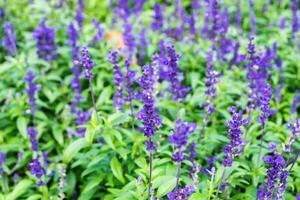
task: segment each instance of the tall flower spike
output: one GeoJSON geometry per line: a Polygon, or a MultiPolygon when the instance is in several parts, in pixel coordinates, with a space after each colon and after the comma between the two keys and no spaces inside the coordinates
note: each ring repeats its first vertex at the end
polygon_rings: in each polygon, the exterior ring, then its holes
{"type": "Polygon", "coordinates": [[[291,114],[294,115],[296,114],[298,106],[300,102],[300,93],[298,92],[297,92],[294,97],[292,102],[291,109],[291,114]]]}
{"type": "Polygon", "coordinates": [[[83,47],[82,51],[81,52],[81,58],[80,63],[82,66],[84,70],[85,78],[89,80],[92,80],[93,78],[92,70],[95,65],[92,59],[90,58],[88,50],[86,47],[83,47]]]}
{"type": "Polygon", "coordinates": [[[36,103],[35,96],[39,89],[39,85],[38,87],[34,82],[35,76],[33,72],[29,70],[24,78],[24,80],[27,84],[28,86],[26,90],[26,91],[28,95],[30,107],[32,117],[33,116],[35,115],[36,107],[36,103]]]}
{"type": "Polygon", "coordinates": [[[39,156],[38,156],[30,163],[29,164],[30,173],[34,176],[39,180],[37,184],[39,186],[41,186],[45,184],[42,180],[42,176],[44,175],[44,171],[41,164],[39,160],[39,156]]]}
{"type": "Polygon", "coordinates": [[[78,59],[79,54],[79,50],[78,41],[79,34],[75,27],[75,26],[72,21],[68,26],[67,30],[69,42],[68,42],[70,47],[72,48],[72,55],[71,53],[73,61],[77,59],[78,59]]]}
{"type": "Polygon", "coordinates": [[[168,80],[170,83],[170,85],[168,89],[171,93],[173,101],[174,100],[179,101],[184,100],[187,94],[190,89],[188,87],[184,87],[181,82],[183,79],[183,75],[179,70],[178,61],[180,57],[180,55],[176,54],[176,52],[174,48],[175,47],[171,45],[167,47],[168,57],[169,55],[168,64],[168,80]]]}
{"type": "Polygon", "coordinates": [[[153,67],[150,65],[146,65],[144,66],[143,67],[143,75],[137,81],[141,88],[141,99],[143,102],[143,107],[137,114],[137,119],[143,122],[143,126],[142,131],[147,138],[149,139],[146,143],[146,147],[148,151],[152,151],[156,149],[155,145],[151,139],[155,133],[162,122],[157,113],[157,110],[155,106],[154,87],[155,80],[153,67]]]}
{"type": "Polygon", "coordinates": [[[129,22],[128,19],[125,19],[124,22],[124,31],[123,36],[124,42],[126,46],[127,49],[126,50],[127,52],[126,53],[129,58],[133,57],[133,56],[135,52],[135,50],[136,42],[132,32],[133,31],[133,27],[132,26],[129,22]]]}
{"type": "Polygon", "coordinates": [[[34,128],[35,127],[31,126],[27,128],[27,131],[30,139],[31,147],[34,152],[38,152],[38,143],[37,138],[36,138],[38,133],[37,132],[34,128]]]}
{"type": "Polygon", "coordinates": [[[83,27],[83,23],[85,18],[85,16],[82,9],[78,8],[76,11],[75,20],[76,21],[79,28],[81,29],[83,27]]]}
{"type": "Polygon", "coordinates": [[[286,181],[288,174],[287,170],[285,168],[286,163],[284,159],[279,153],[273,151],[273,155],[268,155],[264,157],[264,162],[269,165],[268,166],[267,173],[267,177],[266,181],[264,185],[260,185],[258,191],[257,195],[257,199],[260,200],[273,199],[276,187],[276,184],[278,181],[279,185],[278,192],[280,192],[275,195],[281,196],[286,186],[286,181]]]}
{"type": "Polygon", "coordinates": [[[188,136],[193,132],[194,132],[197,126],[196,123],[185,123],[182,119],[178,119],[175,121],[175,125],[174,130],[172,134],[169,138],[169,141],[170,143],[175,145],[177,150],[173,155],[173,161],[178,162],[182,162],[184,159],[183,151],[185,150],[188,140],[188,136]]]}
{"type": "Polygon", "coordinates": [[[4,174],[3,173],[3,165],[6,161],[6,154],[4,152],[0,151],[0,175],[4,174]]]}
{"type": "Polygon", "coordinates": [[[114,103],[113,102],[115,109],[119,110],[123,110],[124,105],[125,101],[124,100],[123,92],[124,76],[118,64],[118,52],[114,51],[113,51],[109,53],[108,60],[111,64],[113,64],[114,83],[115,87],[115,91],[113,99],[114,103]]]}
{"type": "Polygon", "coordinates": [[[16,37],[14,31],[13,26],[10,22],[6,22],[3,26],[5,35],[4,36],[2,41],[2,45],[7,51],[9,55],[14,56],[16,55],[16,37]]]}
{"type": "Polygon", "coordinates": [[[104,34],[104,30],[102,26],[96,19],[97,18],[93,18],[91,21],[92,25],[93,23],[94,28],[96,31],[91,42],[90,42],[89,46],[94,46],[103,39],[104,34]]]}
{"type": "Polygon", "coordinates": [[[39,57],[39,58],[49,61],[55,60],[58,56],[57,51],[56,53],[57,48],[55,42],[55,33],[54,29],[51,28],[46,26],[46,21],[45,19],[40,22],[39,26],[35,29],[33,33],[33,37],[36,42],[37,53],[39,57]]]}
{"type": "Polygon", "coordinates": [[[249,7],[250,23],[251,29],[251,33],[253,36],[256,35],[256,17],[254,9],[254,4],[253,0],[248,0],[249,7]]]}
{"type": "Polygon", "coordinates": [[[244,126],[248,125],[249,122],[248,119],[243,119],[242,113],[241,112],[237,112],[237,108],[235,107],[230,107],[228,111],[232,113],[232,118],[227,123],[228,132],[228,136],[230,140],[229,144],[226,145],[223,150],[225,154],[225,157],[222,163],[223,163],[224,167],[231,167],[232,165],[233,159],[238,156],[243,152],[243,150],[245,143],[242,138],[242,132],[241,127],[244,126]]]}
{"type": "Polygon", "coordinates": [[[220,75],[221,74],[216,71],[215,71],[213,63],[213,53],[211,50],[207,55],[207,63],[206,80],[205,84],[206,88],[205,93],[207,97],[207,99],[203,106],[206,108],[208,114],[215,112],[215,108],[213,103],[213,99],[215,99],[217,95],[216,92],[217,92],[216,85],[219,81],[220,75]]]}
{"type": "Polygon", "coordinates": [[[190,196],[194,191],[193,187],[191,186],[186,186],[183,188],[179,188],[175,189],[175,191],[168,193],[167,197],[168,197],[169,200],[188,200],[188,199],[190,196]]]}
{"type": "Polygon", "coordinates": [[[291,152],[292,148],[292,146],[298,137],[299,137],[300,133],[300,118],[298,119],[297,119],[295,123],[292,123],[288,124],[287,128],[290,129],[291,133],[288,143],[285,146],[285,151],[287,152],[291,152]]]}
{"type": "Polygon", "coordinates": [[[292,19],[292,32],[294,33],[298,32],[299,28],[299,18],[298,14],[299,0],[292,0],[291,3],[292,19]]]}
{"type": "Polygon", "coordinates": [[[153,7],[154,10],[153,21],[151,25],[152,30],[157,31],[161,30],[163,27],[163,13],[161,5],[159,3],[155,3],[153,7]]]}

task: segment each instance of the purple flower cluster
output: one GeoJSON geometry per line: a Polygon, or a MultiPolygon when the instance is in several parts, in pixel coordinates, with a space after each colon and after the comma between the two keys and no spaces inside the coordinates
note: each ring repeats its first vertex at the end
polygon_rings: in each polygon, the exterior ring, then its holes
{"type": "Polygon", "coordinates": [[[237,108],[235,107],[230,107],[228,111],[232,113],[232,119],[227,122],[228,132],[228,136],[230,139],[230,143],[225,146],[223,150],[225,154],[225,157],[222,163],[223,163],[224,167],[228,167],[232,166],[233,159],[238,156],[243,152],[243,150],[245,143],[242,138],[242,132],[241,127],[244,126],[248,125],[249,121],[248,119],[243,119],[242,113],[241,112],[237,112],[237,108]]]}
{"type": "Polygon", "coordinates": [[[213,63],[213,53],[211,50],[207,55],[207,63],[206,80],[205,84],[206,88],[205,93],[207,95],[207,99],[203,106],[207,111],[208,114],[214,113],[215,109],[213,102],[213,98],[214,100],[216,97],[216,88],[215,84],[219,82],[220,75],[221,74],[216,71],[215,71],[213,63]]]}
{"type": "Polygon", "coordinates": [[[213,168],[215,168],[215,164],[216,158],[217,157],[214,156],[206,158],[207,166],[206,168],[201,168],[201,172],[205,175],[207,176],[211,176],[212,174],[213,168]]]}
{"type": "Polygon", "coordinates": [[[39,85],[38,87],[34,82],[35,76],[33,72],[29,70],[24,78],[24,80],[27,84],[28,86],[26,90],[26,91],[28,95],[30,107],[31,113],[32,116],[36,115],[35,114],[36,109],[35,96],[39,89],[39,85]]]}
{"type": "Polygon", "coordinates": [[[71,53],[73,61],[76,61],[74,60],[78,59],[79,51],[78,40],[79,34],[75,27],[75,25],[71,22],[68,27],[67,30],[69,42],[69,45],[72,49],[72,55],[71,53]]]}
{"type": "Polygon", "coordinates": [[[144,104],[142,109],[137,113],[137,119],[143,122],[143,126],[142,131],[144,134],[148,139],[146,143],[146,147],[148,151],[155,150],[155,145],[152,140],[152,137],[155,133],[162,122],[157,113],[157,111],[155,107],[155,103],[154,88],[155,80],[153,67],[150,65],[146,65],[144,66],[143,67],[143,75],[137,81],[141,88],[141,100],[142,100],[144,104]]]}
{"type": "Polygon", "coordinates": [[[168,197],[169,200],[188,200],[189,196],[194,192],[194,190],[192,186],[186,186],[183,188],[179,188],[175,189],[175,191],[168,193],[167,197],[168,197]]]}
{"type": "Polygon", "coordinates": [[[56,53],[57,48],[55,42],[55,30],[51,28],[46,26],[46,19],[42,20],[38,27],[34,30],[33,35],[34,40],[36,41],[37,53],[39,57],[39,58],[49,61],[55,60],[58,56],[57,51],[56,53]]]}
{"type": "Polygon", "coordinates": [[[299,28],[299,18],[298,14],[299,0],[292,0],[291,3],[292,19],[292,23],[291,21],[292,27],[292,32],[294,33],[298,32],[299,28]]]}
{"type": "Polygon", "coordinates": [[[34,176],[39,180],[37,184],[39,186],[41,186],[45,184],[42,180],[42,176],[44,175],[44,171],[42,166],[39,160],[39,156],[38,156],[28,165],[30,170],[30,173],[34,176]]]}
{"type": "Polygon", "coordinates": [[[3,165],[6,161],[6,154],[4,152],[0,151],[0,175],[4,174],[3,173],[3,165]]]}
{"type": "Polygon", "coordinates": [[[75,20],[76,21],[78,26],[81,29],[82,28],[85,17],[84,13],[83,12],[85,7],[84,2],[83,0],[79,0],[77,1],[78,7],[76,11],[75,20]]]}
{"type": "Polygon", "coordinates": [[[127,48],[127,55],[129,58],[133,57],[134,53],[135,53],[136,43],[135,38],[132,32],[133,31],[133,27],[132,26],[129,22],[128,19],[125,19],[124,22],[124,30],[123,35],[124,43],[127,48]]]}
{"type": "Polygon", "coordinates": [[[27,130],[30,140],[31,145],[31,149],[35,152],[38,152],[38,143],[37,138],[36,138],[38,133],[37,132],[33,126],[31,126],[27,128],[27,130]]]}
{"type": "Polygon", "coordinates": [[[254,9],[254,4],[253,0],[248,0],[249,8],[250,21],[251,33],[253,36],[256,35],[256,17],[254,9]]]}
{"type": "Polygon", "coordinates": [[[3,26],[5,35],[4,36],[2,42],[2,46],[5,48],[9,55],[14,56],[16,55],[16,38],[13,27],[12,23],[8,22],[6,22],[3,26]]]}
{"type": "Polygon", "coordinates": [[[89,80],[92,80],[93,78],[92,70],[95,64],[91,58],[90,58],[88,50],[86,47],[83,47],[81,53],[81,58],[79,62],[82,66],[84,70],[85,78],[89,80]]]}
{"type": "Polygon", "coordinates": [[[111,52],[110,52],[108,57],[108,61],[113,64],[114,83],[115,87],[115,91],[113,99],[115,109],[119,110],[123,110],[123,109],[125,102],[123,92],[124,76],[118,63],[118,53],[117,51],[113,51],[111,52]]]}
{"type": "Polygon", "coordinates": [[[287,178],[289,172],[285,169],[286,163],[284,159],[279,153],[275,152],[274,151],[274,155],[268,155],[264,157],[264,159],[265,163],[269,166],[267,170],[267,179],[265,185],[260,185],[258,191],[257,195],[257,199],[262,200],[269,199],[273,199],[273,194],[275,191],[277,181],[279,184],[278,191],[275,196],[282,196],[283,192],[285,191],[287,178]]]}
{"type": "Polygon", "coordinates": [[[292,148],[292,146],[295,142],[298,137],[299,137],[300,133],[300,118],[298,119],[297,119],[295,123],[291,123],[287,125],[288,129],[290,129],[291,133],[288,143],[285,146],[285,151],[287,152],[291,152],[292,148]]]}
{"type": "Polygon", "coordinates": [[[95,46],[98,42],[102,40],[104,35],[104,30],[102,26],[96,19],[97,18],[93,18],[91,21],[92,25],[93,23],[94,28],[96,31],[96,32],[93,37],[91,42],[90,42],[89,46],[95,46]]]}
{"type": "Polygon", "coordinates": [[[163,15],[163,11],[161,5],[159,3],[155,3],[153,7],[154,12],[153,21],[151,25],[152,30],[157,31],[161,30],[163,27],[163,19],[164,21],[163,15]]]}
{"type": "Polygon", "coordinates": [[[293,99],[291,106],[291,114],[294,115],[297,111],[298,106],[300,102],[300,93],[298,93],[300,92],[296,93],[293,99]]]}
{"type": "Polygon", "coordinates": [[[187,94],[190,89],[186,87],[183,86],[181,82],[183,79],[183,74],[180,72],[179,71],[178,61],[181,56],[177,54],[174,48],[175,47],[171,45],[167,47],[168,57],[169,55],[168,64],[168,70],[167,77],[166,77],[170,84],[169,89],[168,89],[170,92],[172,96],[172,99],[178,101],[184,100],[187,94]]]}
{"type": "Polygon", "coordinates": [[[169,141],[170,143],[175,145],[177,150],[176,151],[173,155],[172,157],[173,161],[177,162],[181,162],[185,159],[183,153],[184,149],[185,150],[188,140],[188,136],[193,132],[194,132],[197,126],[196,123],[185,123],[182,119],[178,119],[175,121],[175,125],[174,130],[172,134],[169,138],[169,141]]]}

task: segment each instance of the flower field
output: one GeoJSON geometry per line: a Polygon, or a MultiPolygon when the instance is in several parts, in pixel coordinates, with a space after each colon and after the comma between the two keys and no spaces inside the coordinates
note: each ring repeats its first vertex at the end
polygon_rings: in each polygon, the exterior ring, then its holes
{"type": "Polygon", "coordinates": [[[0,52],[0,200],[91,200],[218,200],[300,200],[300,25],[299,0],[0,0],[0,37],[1,43],[0,52]]]}

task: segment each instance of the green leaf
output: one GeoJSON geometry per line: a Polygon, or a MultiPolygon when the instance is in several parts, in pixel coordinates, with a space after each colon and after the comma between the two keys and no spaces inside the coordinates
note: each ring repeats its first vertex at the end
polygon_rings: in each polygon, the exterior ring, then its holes
{"type": "Polygon", "coordinates": [[[162,197],[173,190],[176,186],[176,177],[171,177],[168,179],[159,186],[157,192],[157,197],[160,198],[162,197]]]}
{"type": "Polygon", "coordinates": [[[63,130],[61,129],[60,128],[58,125],[54,125],[52,128],[52,132],[53,136],[55,139],[59,144],[59,145],[63,146],[64,141],[63,134],[63,130]]]}
{"type": "Polygon", "coordinates": [[[72,159],[79,151],[87,146],[87,142],[86,142],[85,138],[81,138],[71,143],[66,149],[63,154],[63,162],[65,163],[69,163],[72,159]]]}
{"type": "Polygon", "coordinates": [[[113,157],[110,163],[110,166],[114,176],[120,181],[123,183],[125,183],[125,178],[124,180],[123,172],[121,164],[117,158],[115,157],[113,157]]]}
{"type": "Polygon", "coordinates": [[[82,192],[83,193],[89,192],[91,190],[100,184],[104,177],[102,175],[98,175],[98,177],[93,178],[90,180],[88,180],[88,183],[84,188],[82,192]]]}
{"type": "Polygon", "coordinates": [[[116,125],[121,124],[127,121],[129,118],[128,114],[119,112],[118,112],[116,113],[115,113],[109,116],[108,119],[108,123],[111,127],[112,126],[116,125]]]}
{"type": "Polygon", "coordinates": [[[188,200],[202,200],[206,199],[206,195],[204,194],[199,193],[195,193],[191,195],[188,200]]]}
{"type": "Polygon", "coordinates": [[[113,136],[114,135],[110,134],[111,130],[114,130],[110,128],[104,128],[103,130],[103,134],[102,134],[104,141],[105,139],[106,144],[107,144],[114,150],[115,150],[115,146],[113,140],[113,136]]]}
{"type": "Polygon", "coordinates": [[[14,188],[12,192],[8,194],[7,199],[12,200],[18,199],[20,196],[27,192],[29,188],[32,184],[32,181],[27,179],[23,179],[25,180],[21,180],[14,188]]]}
{"type": "Polygon", "coordinates": [[[18,117],[16,123],[17,123],[17,127],[19,131],[24,138],[27,138],[27,123],[25,118],[23,117],[18,117]]]}

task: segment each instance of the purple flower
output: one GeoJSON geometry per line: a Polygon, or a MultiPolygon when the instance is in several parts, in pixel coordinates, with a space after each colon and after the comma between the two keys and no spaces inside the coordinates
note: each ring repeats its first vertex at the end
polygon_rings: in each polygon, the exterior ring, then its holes
{"type": "Polygon", "coordinates": [[[29,70],[24,78],[24,80],[27,84],[28,86],[26,90],[26,91],[28,95],[30,107],[31,113],[32,116],[36,115],[35,114],[36,109],[35,96],[39,89],[39,85],[38,87],[34,82],[35,77],[33,72],[29,70]]]}
{"type": "MultiPolygon", "coordinates": [[[[87,121],[90,120],[91,116],[91,113],[87,111],[85,112],[79,109],[76,112],[76,125],[78,125],[78,126],[86,124],[87,121]]],[[[84,137],[86,130],[86,128],[79,128],[78,127],[77,132],[80,137],[84,137]]]]}
{"type": "Polygon", "coordinates": [[[299,194],[297,195],[296,196],[296,200],[300,200],[300,194],[299,194]]]}
{"type": "Polygon", "coordinates": [[[157,111],[155,107],[154,88],[155,80],[153,68],[154,67],[147,65],[143,66],[143,75],[137,81],[141,88],[141,99],[143,102],[143,107],[137,114],[137,119],[143,122],[143,126],[141,130],[148,139],[146,146],[148,151],[155,150],[155,145],[152,141],[152,137],[155,133],[162,122],[157,113],[157,111]]]}
{"type": "Polygon", "coordinates": [[[205,168],[201,168],[201,172],[205,175],[210,176],[212,173],[212,171],[215,166],[216,157],[214,156],[206,158],[207,163],[207,167],[205,168]]]}
{"type": "Polygon", "coordinates": [[[235,14],[234,17],[235,24],[238,29],[241,29],[241,24],[242,20],[241,13],[241,0],[238,0],[237,3],[237,9],[235,14]]]}
{"type": "Polygon", "coordinates": [[[228,136],[230,140],[229,144],[226,145],[223,150],[225,154],[225,159],[224,157],[223,163],[224,167],[228,167],[232,166],[233,159],[241,154],[245,145],[245,143],[241,137],[242,133],[241,127],[244,126],[248,125],[249,121],[248,119],[243,119],[242,113],[241,112],[237,112],[237,108],[235,107],[230,107],[228,111],[232,113],[232,118],[227,123],[228,132],[228,136]]]}
{"type": "Polygon", "coordinates": [[[38,27],[35,29],[33,33],[33,37],[36,42],[37,53],[39,57],[39,58],[43,59],[47,61],[55,60],[58,56],[57,51],[56,53],[57,48],[55,42],[55,33],[54,29],[51,28],[46,26],[46,19],[42,20],[38,27]]]}
{"type": "Polygon", "coordinates": [[[0,7],[0,19],[3,19],[5,15],[5,13],[4,8],[0,7]]]}
{"type": "Polygon", "coordinates": [[[2,42],[2,46],[5,48],[9,55],[14,56],[16,55],[16,37],[14,31],[13,26],[10,22],[6,22],[3,26],[4,30],[4,34],[5,32],[2,42]]]}
{"type": "Polygon", "coordinates": [[[39,156],[38,156],[30,163],[29,164],[30,173],[34,176],[39,180],[37,184],[39,186],[41,186],[45,184],[42,180],[42,176],[44,175],[44,171],[41,164],[39,160],[39,156]]]}
{"type": "Polygon", "coordinates": [[[173,155],[173,161],[178,162],[182,162],[184,159],[183,152],[186,147],[188,139],[188,135],[195,131],[196,127],[197,127],[196,123],[186,123],[181,119],[177,119],[175,122],[175,126],[171,136],[169,137],[169,141],[172,145],[173,143],[177,149],[175,153],[173,155]]]}
{"type": "Polygon", "coordinates": [[[161,30],[163,27],[163,22],[164,18],[163,17],[163,13],[161,5],[159,3],[155,3],[153,7],[154,11],[153,21],[151,25],[152,30],[157,31],[161,30]]]}
{"type": "Polygon", "coordinates": [[[167,47],[168,57],[169,55],[168,64],[168,74],[167,78],[170,84],[169,88],[167,89],[170,91],[173,100],[180,101],[184,99],[190,89],[186,87],[183,86],[181,82],[183,79],[183,75],[179,70],[178,61],[181,56],[177,54],[174,48],[175,47],[171,45],[167,47]]]}
{"type": "Polygon", "coordinates": [[[79,47],[77,42],[78,40],[79,34],[75,27],[73,23],[71,22],[68,27],[67,30],[69,42],[70,47],[71,45],[72,51],[72,56],[74,62],[77,58],[78,60],[79,52],[79,47]]]}
{"type": "Polygon", "coordinates": [[[30,139],[31,147],[33,151],[38,152],[38,143],[37,138],[36,138],[38,133],[37,132],[34,128],[35,127],[31,126],[27,128],[27,131],[30,139]]]}
{"type": "Polygon", "coordinates": [[[275,91],[275,96],[274,94],[275,98],[276,104],[279,105],[281,100],[281,92],[284,87],[284,84],[282,83],[280,84],[279,84],[275,91]]]}
{"type": "Polygon", "coordinates": [[[95,64],[91,58],[90,58],[88,50],[86,47],[83,47],[81,53],[81,60],[79,62],[82,66],[84,70],[84,72],[86,79],[90,80],[94,79],[93,78],[92,70],[95,65],[95,64]]]}
{"type": "Polygon", "coordinates": [[[295,142],[298,137],[299,137],[300,133],[300,118],[296,120],[296,122],[288,124],[287,127],[291,131],[291,135],[290,135],[288,143],[285,145],[285,149],[283,149],[287,152],[291,152],[292,148],[292,146],[295,142]]]}
{"type": "Polygon", "coordinates": [[[133,30],[132,26],[127,19],[124,22],[124,32],[123,34],[124,42],[127,48],[127,53],[129,58],[133,56],[135,51],[135,48],[136,44],[134,36],[132,32],[133,30]]]}
{"type": "Polygon", "coordinates": [[[207,63],[206,80],[205,84],[206,88],[205,93],[207,97],[207,99],[203,106],[207,110],[208,114],[214,113],[215,109],[213,102],[213,98],[214,100],[216,97],[216,88],[215,84],[219,82],[220,75],[221,74],[216,71],[215,70],[213,64],[213,53],[211,50],[207,55],[207,63]]]}
{"type": "Polygon", "coordinates": [[[192,186],[186,186],[183,188],[176,188],[175,191],[168,193],[167,197],[168,197],[169,200],[188,200],[189,196],[194,192],[194,190],[192,186]]]}
{"type": "Polygon", "coordinates": [[[254,36],[256,33],[256,17],[254,9],[254,4],[253,0],[248,0],[249,6],[250,20],[251,34],[254,36]]]}
{"type": "Polygon", "coordinates": [[[189,159],[191,162],[195,161],[197,155],[196,148],[196,144],[197,143],[193,142],[190,144],[189,155],[189,159]]]}
{"type": "Polygon", "coordinates": [[[278,25],[281,30],[285,29],[286,25],[286,18],[285,17],[281,17],[279,23],[279,25],[278,25]]]}
{"type": "Polygon", "coordinates": [[[82,11],[79,7],[76,12],[75,19],[75,20],[77,23],[78,27],[82,28],[85,17],[84,12],[83,14],[83,9],[82,11]]]}
{"type": "Polygon", "coordinates": [[[296,113],[297,111],[298,106],[300,102],[300,93],[298,92],[297,92],[294,97],[292,102],[291,109],[291,113],[292,115],[296,113]]]}
{"type": "Polygon", "coordinates": [[[84,0],[78,0],[77,3],[79,7],[80,10],[84,10],[85,7],[84,0]]]}
{"type": "Polygon", "coordinates": [[[104,30],[101,24],[100,24],[94,17],[91,21],[93,25],[95,30],[96,30],[96,32],[93,37],[92,41],[90,42],[89,46],[95,46],[97,42],[99,42],[103,39],[104,31],[104,30]]]}
{"type": "Polygon", "coordinates": [[[299,0],[292,0],[291,3],[292,19],[292,23],[291,21],[292,27],[292,32],[294,33],[298,32],[299,28],[299,24],[298,13],[299,0]]]}
{"type": "Polygon", "coordinates": [[[278,190],[279,194],[277,195],[282,195],[285,189],[286,185],[286,181],[288,174],[287,170],[285,170],[285,167],[286,163],[283,157],[279,154],[275,152],[273,155],[268,155],[264,157],[264,161],[268,166],[267,173],[267,177],[266,181],[264,185],[260,185],[258,190],[257,197],[259,200],[272,199],[273,199],[273,193],[276,187],[276,183],[279,182],[279,186],[278,190]]]}
{"type": "Polygon", "coordinates": [[[115,91],[113,99],[115,109],[119,110],[123,110],[123,109],[125,102],[123,94],[123,90],[124,76],[119,65],[118,64],[118,53],[117,51],[113,51],[111,52],[110,52],[108,57],[108,61],[114,65],[113,68],[114,79],[115,91]]]}
{"type": "Polygon", "coordinates": [[[3,165],[6,161],[6,154],[4,152],[0,151],[0,175],[4,174],[3,173],[3,165]]]}

